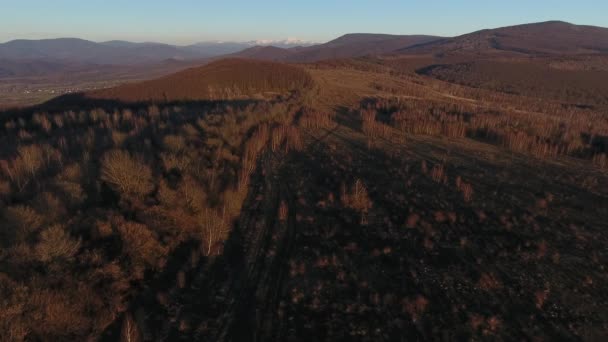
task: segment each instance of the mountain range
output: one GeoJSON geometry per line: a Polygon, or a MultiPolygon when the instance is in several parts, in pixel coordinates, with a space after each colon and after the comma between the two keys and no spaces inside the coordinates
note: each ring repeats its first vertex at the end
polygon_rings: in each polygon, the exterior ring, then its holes
{"type": "Polygon", "coordinates": [[[549,22],[536,23],[483,30],[450,38],[421,35],[400,36],[381,34],[348,34],[324,44],[307,47],[297,47],[286,49],[257,46],[238,53],[233,56],[291,62],[314,62],[319,60],[358,57],[369,55],[430,55],[434,57],[442,57],[470,55],[480,55],[508,57],[560,55],[576,55],[608,53],[608,28],[590,26],[576,25],[560,21],[547,21],[549,22]]]}
{"type": "Polygon", "coordinates": [[[425,53],[432,53],[439,56],[466,54],[487,54],[494,55],[498,53],[516,56],[529,55],[536,56],[608,53],[608,28],[580,25],[559,21],[547,21],[549,22],[536,23],[482,30],[452,38],[443,39],[412,47],[405,47],[394,52],[398,54],[425,53]]]}
{"type": "Polygon", "coordinates": [[[318,44],[292,39],[277,41],[224,42],[220,41],[203,42],[186,46],[178,46],[151,42],[139,43],[120,41],[95,42],[74,38],[67,38],[36,40],[14,40],[0,45],[0,78],[14,78],[71,72],[75,70],[98,69],[100,65],[127,66],[157,65],[161,63],[182,63],[187,67],[193,64],[204,64],[210,60],[225,56],[298,63],[314,62],[322,60],[358,57],[373,55],[427,55],[440,58],[463,55],[477,55],[510,57],[518,56],[576,55],[608,53],[608,28],[576,25],[559,21],[544,22],[483,30],[455,37],[439,37],[427,35],[399,35],[359,33],[347,34],[325,43],[318,44]]]}
{"type": "Polygon", "coordinates": [[[235,56],[251,58],[266,59],[279,61],[298,62],[313,62],[321,60],[357,57],[368,55],[377,55],[389,53],[402,48],[406,48],[426,43],[437,41],[443,39],[440,37],[421,35],[398,35],[357,33],[355,34],[347,34],[329,42],[322,44],[305,47],[281,48],[273,46],[258,46],[239,52],[235,56]]]}
{"type": "Polygon", "coordinates": [[[55,39],[29,40],[20,39],[0,44],[0,59],[9,60],[53,60],[57,62],[77,62],[82,63],[124,65],[132,64],[153,63],[169,59],[183,60],[212,57],[234,53],[258,45],[273,45],[283,48],[289,48],[297,46],[310,45],[311,43],[296,40],[233,42],[203,42],[185,46],[180,46],[150,42],[139,43],[117,40],[102,42],[96,42],[75,38],[59,38],[55,39]]]}

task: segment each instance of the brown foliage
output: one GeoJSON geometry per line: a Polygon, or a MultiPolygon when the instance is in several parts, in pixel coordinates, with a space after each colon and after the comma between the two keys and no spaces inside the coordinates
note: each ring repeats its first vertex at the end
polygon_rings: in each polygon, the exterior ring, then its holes
{"type": "Polygon", "coordinates": [[[102,159],[101,172],[101,179],[108,183],[114,190],[125,196],[141,199],[152,191],[153,187],[152,180],[152,173],[149,167],[139,158],[131,156],[129,152],[121,150],[114,150],[105,154],[102,159]]]}
{"type": "Polygon", "coordinates": [[[403,311],[409,314],[413,321],[415,322],[419,320],[421,315],[425,312],[429,304],[428,299],[421,295],[414,298],[410,298],[402,300],[403,311]]]}
{"type": "Polygon", "coordinates": [[[8,144],[0,157],[0,258],[2,265],[0,272],[0,340],[78,340],[97,339],[114,320],[120,330],[122,316],[132,299],[139,295],[147,271],[170,272],[166,261],[178,246],[201,244],[190,251],[192,267],[196,267],[201,253],[212,256],[221,253],[223,244],[248,194],[250,178],[258,163],[257,159],[265,153],[274,127],[282,137],[275,144],[275,153],[303,148],[300,130],[292,124],[297,108],[288,101],[274,103],[262,101],[249,105],[205,107],[199,112],[176,106],[138,108],[96,109],[44,114],[3,121],[1,139],[8,144]],[[121,197],[108,192],[108,187],[121,197]]]}
{"type": "Polygon", "coordinates": [[[343,183],[342,188],[341,199],[342,203],[345,207],[353,209],[357,211],[361,214],[361,223],[366,225],[367,221],[367,215],[369,210],[372,206],[372,202],[369,197],[366,187],[359,178],[354,184],[349,192],[343,183]]]}
{"type": "MultiPolygon", "coordinates": [[[[517,152],[529,154],[539,158],[553,158],[563,155],[569,155],[590,160],[600,167],[604,167],[606,148],[598,137],[608,136],[608,123],[606,117],[595,111],[566,109],[541,102],[523,102],[519,110],[505,110],[503,104],[513,108],[514,98],[494,94],[492,99],[480,99],[480,104],[458,103],[449,104],[433,100],[425,99],[405,101],[399,98],[374,98],[365,100],[366,115],[368,124],[364,125],[370,130],[373,122],[370,118],[380,113],[385,117],[389,117],[392,125],[410,134],[443,136],[474,139],[498,145],[517,152]],[[595,123],[592,127],[589,122],[595,123]]],[[[480,94],[472,93],[454,93],[454,97],[465,96],[471,97],[480,94]]],[[[450,88],[450,91],[465,91],[460,88],[450,88]]],[[[446,92],[447,88],[440,91],[446,92]]]]}
{"type": "Polygon", "coordinates": [[[291,150],[299,151],[303,148],[303,144],[301,136],[300,131],[297,126],[289,125],[281,125],[272,130],[271,147],[273,152],[277,152],[281,151],[288,152],[291,150]]]}
{"type": "MultiPolygon", "coordinates": [[[[455,184],[458,191],[461,192],[464,201],[468,203],[472,200],[473,194],[473,188],[471,184],[463,181],[461,177],[459,176],[458,175],[455,181],[455,184]]],[[[480,220],[484,220],[483,219],[484,216],[480,215],[480,220]]]]}
{"type": "Polygon", "coordinates": [[[122,342],[137,342],[141,341],[141,334],[138,327],[136,322],[133,318],[131,314],[127,312],[124,315],[122,322],[120,340],[122,342]]]}
{"type": "Polygon", "coordinates": [[[328,112],[320,111],[314,109],[308,108],[303,109],[299,120],[299,124],[303,127],[311,129],[322,129],[320,128],[328,129],[334,126],[335,124],[333,120],[333,114],[328,112]]]}
{"type": "Polygon", "coordinates": [[[444,165],[440,164],[436,164],[431,170],[431,177],[435,182],[440,183],[447,183],[447,176],[444,165]]]}
{"type": "Polygon", "coordinates": [[[393,131],[391,127],[387,125],[376,120],[376,114],[374,110],[368,109],[363,109],[360,111],[362,120],[362,130],[365,135],[372,141],[378,138],[382,138],[390,140],[392,136],[393,131]]]}
{"type": "Polygon", "coordinates": [[[203,245],[203,249],[206,256],[210,256],[216,253],[220,244],[226,239],[228,232],[228,227],[226,213],[224,209],[221,214],[220,214],[212,210],[205,210],[199,217],[201,233],[201,240],[203,245]]]}
{"type": "Polygon", "coordinates": [[[59,260],[69,261],[72,260],[80,248],[81,241],[70,237],[65,228],[60,225],[54,225],[41,232],[40,237],[40,241],[36,246],[36,253],[40,261],[45,262],[49,262],[59,260]]]}
{"type": "Polygon", "coordinates": [[[288,214],[288,207],[286,202],[282,200],[279,208],[279,212],[278,216],[280,221],[284,222],[287,220],[288,214]]]}
{"type": "Polygon", "coordinates": [[[158,241],[152,232],[144,225],[133,222],[120,222],[117,228],[123,244],[123,253],[128,256],[134,265],[148,267],[156,267],[160,259],[166,255],[166,250],[158,241]]]}
{"type": "Polygon", "coordinates": [[[0,160],[0,168],[3,172],[11,181],[18,191],[22,190],[37,177],[37,175],[41,172],[53,162],[60,159],[58,152],[48,145],[29,145],[18,147],[17,156],[10,160],[0,160]]]}
{"type": "Polygon", "coordinates": [[[32,233],[37,232],[44,224],[44,218],[33,209],[27,206],[12,206],[5,209],[2,214],[3,220],[3,227],[2,234],[6,234],[5,239],[12,243],[22,242],[31,237],[32,233]]]}

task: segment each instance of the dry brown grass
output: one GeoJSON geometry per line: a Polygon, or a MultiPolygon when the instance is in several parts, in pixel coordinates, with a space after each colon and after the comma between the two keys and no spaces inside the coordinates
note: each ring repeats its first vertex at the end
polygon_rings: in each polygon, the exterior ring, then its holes
{"type": "Polygon", "coordinates": [[[331,128],[336,124],[333,120],[334,113],[322,111],[308,108],[305,108],[302,112],[301,116],[299,120],[299,124],[303,127],[311,129],[320,129],[322,128],[327,129],[331,128]]]}
{"type": "Polygon", "coordinates": [[[342,203],[345,207],[353,209],[360,213],[361,217],[361,224],[367,224],[367,218],[369,210],[371,209],[373,204],[369,197],[366,187],[360,179],[357,179],[353,185],[350,189],[347,189],[345,184],[342,184],[342,188],[341,199],[342,203]]]}

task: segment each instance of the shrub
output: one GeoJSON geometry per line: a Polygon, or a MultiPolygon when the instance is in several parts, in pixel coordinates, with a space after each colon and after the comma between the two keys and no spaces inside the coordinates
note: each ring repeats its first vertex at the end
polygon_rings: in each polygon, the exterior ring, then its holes
{"type": "Polygon", "coordinates": [[[227,216],[232,219],[239,215],[242,206],[245,199],[247,195],[247,188],[242,188],[244,189],[226,190],[224,197],[224,207],[226,211],[227,216]]]}
{"type": "Polygon", "coordinates": [[[299,124],[303,127],[311,129],[319,129],[323,128],[328,129],[334,126],[333,115],[332,113],[319,111],[313,109],[305,108],[302,112],[299,120],[299,124]]]}
{"type": "Polygon", "coordinates": [[[287,220],[288,214],[288,207],[286,202],[282,200],[279,209],[279,220],[283,222],[284,222],[287,220]]]}
{"type": "Polygon", "coordinates": [[[81,298],[76,294],[66,291],[40,290],[31,291],[31,296],[28,301],[30,308],[35,308],[38,314],[30,316],[32,320],[30,326],[32,330],[33,340],[68,340],[68,337],[74,335],[82,336],[85,332],[89,323],[86,317],[86,311],[81,298]]]}
{"type": "Polygon", "coordinates": [[[372,202],[369,198],[367,190],[365,186],[359,178],[352,187],[349,193],[343,183],[342,188],[342,194],[341,199],[344,206],[353,209],[357,211],[361,214],[361,223],[366,225],[367,221],[367,215],[369,210],[372,206],[372,202]]]}
{"type": "Polygon", "coordinates": [[[43,192],[38,195],[33,201],[33,206],[35,210],[45,217],[50,221],[58,221],[62,217],[67,214],[66,208],[61,200],[54,194],[50,192],[43,192]]]}
{"type": "Polygon", "coordinates": [[[383,123],[376,120],[376,113],[374,110],[366,109],[361,109],[360,113],[362,120],[362,129],[363,133],[367,136],[370,141],[373,141],[380,137],[391,140],[392,131],[391,127],[383,123]]]}
{"type": "Polygon", "coordinates": [[[171,152],[178,153],[184,151],[187,147],[185,139],[181,136],[173,135],[168,135],[163,138],[163,145],[166,150],[171,152]]]}
{"type": "Polygon", "coordinates": [[[43,149],[36,145],[31,145],[27,146],[21,146],[18,150],[19,157],[23,165],[24,170],[28,173],[31,178],[35,177],[36,173],[41,169],[44,164],[43,149]]]}
{"type": "Polygon", "coordinates": [[[55,225],[43,231],[40,235],[40,242],[36,245],[35,249],[38,259],[43,262],[51,262],[57,260],[71,261],[78,251],[82,241],[71,238],[62,225],[55,225]]]}
{"type": "Polygon", "coordinates": [[[67,205],[76,206],[80,205],[86,198],[86,194],[80,183],[76,182],[68,181],[56,181],[51,184],[56,192],[62,195],[61,197],[65,199],[67,205]]]}
{"type": "Polygon", "coordinates": [[[167,183],[164,179],[161,179],[157,193],[157,197],[161,205],[165,206],[167,208],[172,208],[176,205],[177,201],[177,191],[173,190],[167,183]]]}
{"type": "Polygon", "coordinates": [[[113,144],[116,148],[121,148],[128,137],[128,135],[129,134],[118,131],[112,131],[111,133],[111,137],[113,144]]]}
{"type": "Polygon", "coordinates": [[[219,243],[223,242],[226,239],[228,231],[228,226],[226,222],[226,214],[224,209],[221,216],[216,212],[214,210],[206,209],[199,217],[201,232],[201,238],[205,255],[209,256],[212,255],[217,248],[219,243]]]}
{"type": "Polygon", "coordinates": [[[165,172],[169,172],[173,170],[177,170],[182,173],[185,173],[188,168],[191,164],[191,160],[185,155],[180,155],[172,153],[162,153],[161,158],[162,164],[165,172]]]}
{"type": "Polygon", "coordinates": [[[458,191],[462,193],[463,199],[467,203],[471,201],[473,196],[473,188],[471,184],[463,181],[461,177],[457,175],[455,182],[456,187],[458,191]]]}
{"type": "Polygon", "coordinates": [[[142,198],[153,190],[152,177],[152,173],[149,167],[143,163],[141,159],[131,156],[128,152],[120,150],[114,150],[105,154],[102,159],[101,179],[110,185],[112,189],[120,193],[121,195],[132,196],[136,198],[142,198]]]}
{"type": "Polygon", "coordinates": [[[11,193],[11,187],[9,182],[0,180],[0,199],[4,198],[8,198],[11,193]]]}
{"type": "Polygon", "coordinates": [[[0,341],[24,341],[26,337],[31,331],[31,325],[24,316],[24,311],[27,309],[25,303],[28,298],[27,288],[9,278],[6,274],[0,273],[0,293],[2,293],[0,300],[0,341]]]}
{"type": "Polygon", "coordinates": [[[608,154],[604,153],[600,153],[602,154],[596,154],[592,159],[593,164],[603,169],[608,169],[608,154]]]}
{"type": "Polygon", "coordinates": [[[27,146],[20,146],[16,157],[11,160],[4,160],[0,161],[0,167],[5,175],[6,175],[17,188],[20,191],[33,180],[35,179],[38,174],[54,157],[54,152],[51,148],[47,146],[43,148],[37,145],[31,145],[27,146]]]}
{"type": "Polygon", "coordinates": [[[447,176],[446,174],[444,165],[438,164],[432,168],[431,173],[431,177],[435,182],[440,183],[447,183],[447,176]]]}
{"type": "Polygon", "coordinates": [[[191,211],[195,213],[201,212],[206,206],[206,202],[207,196],[200,184],[192,178],[188,176],[181,182],[178,188],[178,193],[179,199],[185,203],[184,207],[191,211]]]}
{"type": "Polygon", "coordinates": [[[5,209],[3,215],[2,234],[6,236],[8,241],[13,243],[26,240],[31,234],[39,230],[44,223],[44,218],[33,209],[27,206],[13,206],[5,209]]]}
{"type": "Polygon", "coordinates": [[[152,232],[144,225],[133,222],[123,222],[118,225],[118,229],[123,243],[123,253],[129,257],[133,264],[138,266],[153,267],[157,266],[158,262],[165,254],[165,248],[159,244],[152,232]]]}
{"type": "Polygon", "coordinates": [[[121,329],[120,342],[138,342],[142,340],[138,327],[136,323],[131,314],[127,312],[124,315],[122,323],[121,329]]]}
{"type": "Polygon", "coordinates": [[[419,320],[421,315],[426,311],[429,304],[428,299],[421,295],[416,296],[418,297],[412,298],[403,299],[401,304],[402,304],[403,311],[408,313],[415,322],[419,320]]]}

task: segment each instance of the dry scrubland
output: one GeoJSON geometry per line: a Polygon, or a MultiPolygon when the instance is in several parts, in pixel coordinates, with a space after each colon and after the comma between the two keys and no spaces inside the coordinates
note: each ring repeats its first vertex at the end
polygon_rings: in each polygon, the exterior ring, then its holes
{"type": "MultiPolygon", "coordinates": [[[[562,97],[554,84],[532,86],[516,94],[482,79],[448,82],[462,67],[431,69],[423,57],[323,62],[298,66],[230,59],[158,80],[59,99],[43,107],[0,115],[0,242],[0,340],[247,340],[253,337],[263,340],[523,340],[597,340],[608,335],[607,256],[608,180],[608,108],[603,87],[574,87],[572,97],[562,97]]],[[[497,75],[506,85],[512,79],[497,75]]]]}

